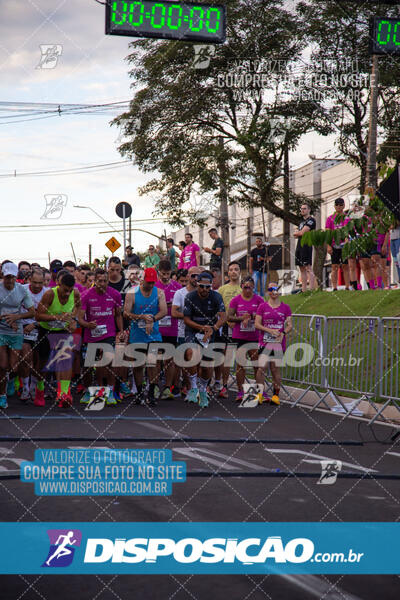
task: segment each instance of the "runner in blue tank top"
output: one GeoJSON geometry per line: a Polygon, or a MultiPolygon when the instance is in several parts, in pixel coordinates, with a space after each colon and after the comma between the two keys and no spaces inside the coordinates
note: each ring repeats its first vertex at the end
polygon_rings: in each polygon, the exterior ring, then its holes
{"type": "MultiPolygon", "coordinates": [[[[125,303],[124,316],[131,321],[129,340],[130,343],[145,345],[147,346],[141,350],[147,355],[149,344],[163,341],[159,329],[159,320],[168,314],[164,291],[154,286],[158,278],[156,270],[152,268],[147,268],[144,272],[144,279],[136,290],[127,293],[125,303]]],[[[148,397],[147,401],[149,405],[155,405],[154,392],[155,385],[159,378],[159,369],[160,361],[157,361],[156,366],[147,366],[148,375],[150,384],[148,397]]],[[[137,404],[144,404],[142,391],[143,383],[144,365],[133,368],[136,386],[138,391],[135,399],[137,404]]]]}

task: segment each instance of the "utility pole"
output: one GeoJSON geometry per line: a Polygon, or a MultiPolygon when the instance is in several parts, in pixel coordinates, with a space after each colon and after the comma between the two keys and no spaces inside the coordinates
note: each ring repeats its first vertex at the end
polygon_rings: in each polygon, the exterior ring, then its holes
{"type": "Polygon", "coordinates": [[[247,217],[247,266],[247,270],[249,273],[250,269],[250,264],[251,244],[251,217],[247,217]]]}
{"type": "MultiPolygon", "coordinates": [[[[287,145],[285,145],[284,152],[284,168],[283,205],[285,211],[289,212],[290,186],[290,181],[289,177],[290,173],[289,168],[289,150],[287,145]]],[[[283,269],[290,269],[290,223],[285,219],[283,222],[283,269]]]]}
{"type": "Polygon", "coordinates": [[[88,252],[89,264],[93,263],[92,262],[92,246],[93,245],[89,244],[89,254],[88,252]]]}
{"type": "Polygon", "coordinates": [[[372,57],[371,84],[370,89],[370,103],[369,126],[366,174],[366,187],[365,192],[366,194],[375,192],[377,188],[377,168],[376,164],[377,144],[377,129],[378,107],[379,68],[378,63],[378,55],[374,54],[372,57]]]}
{"type": "Polygon", "coordinates": [[[132,225],[131,216],[129,216],[129,245],[132,245],[132,225]]]}
{"type": "Polygon", "coordinates": [[[219,197],[220,201],[220,221],[222,238],[224,245],[222,265],[222,278],[224,275],[227,270],[227,266],[230,261],[230,252],[229,229],[228,208],[227,187],[226,160],[224,154],[223,140],[222,136],[219,136],[218,141],[219,145],[218,162],[220,185],[219,197]]]}

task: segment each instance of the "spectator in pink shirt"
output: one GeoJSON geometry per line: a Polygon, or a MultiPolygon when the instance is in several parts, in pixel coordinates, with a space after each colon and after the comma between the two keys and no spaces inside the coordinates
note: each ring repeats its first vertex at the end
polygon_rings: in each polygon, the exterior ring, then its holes
{"type": "Polygon", "coordinates": [[[193,266],[200,266],[200,248],[197,244],[193,242],[193,236],[189,233],[185,233],[185,241],[186,245],[181,254],[178,269],[188,269],[193,266]]]}
{"type": "MultiPolygon", "coordinates": [[[[345,242],[343,241],[337,244],[332,240],[332,245],[328,245],[327,250],[331,256],[332,268],[332,272],[331,276],[332,280],[332,287],[334,291],[337,291],[338,277],[338,272],[341,265],[342,267],[346,290],[349,290],[349,268],[347,259],[343,260],[342,255],[342,249],[345,242]]],[[[343,198],[337,198],[335,201],[335,212],[327,218],[325,228],[333,230],[341,228],[345,226],[345,224],[349,222],[349,218],[346,218],[339,223],[336,218],[340,215],[343,215],[344,211],[345,203],[343,198]]]]}

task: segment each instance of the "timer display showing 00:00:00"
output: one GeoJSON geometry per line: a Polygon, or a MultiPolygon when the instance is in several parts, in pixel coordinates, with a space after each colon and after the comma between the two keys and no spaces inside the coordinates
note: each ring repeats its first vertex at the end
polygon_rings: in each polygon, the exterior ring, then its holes
{"type": "MultiPolygon", "coordinates": [[[[218,33],[221,21],[221,10],[215,7],[208,8],[205,15],[205,10],[200,6],[195,6],[190,9],[190,17],[188,22],[189,28],[192,32],[199,32],[203,30],[204,23],[206,30],[210,33],[218,33]],[[211,28],[211,21],[215,19],[215,26],[211,28]]],[[[172,30],[180,30],[182,23],[182,6],[178,4],[168,5],[168,15],[166,19],[167,6],[160,3],[155,3],[152,8],[150,23],[153,28],[160,29],[165,26],[165,21],[167,21],[167,26],[172,30]],[[173,25],[173,18],[177,21],[173,25]]],[[[140,27],[143,23],[145,15],[144,13],[145,7],[142,2],[137,1],[130,4],[128,19],[129,24],[133,27],[140,27]],[[137,21],[134,21],[134,12],[136,7],[140,7],[140,14],[136,16],[137,21]]],[[[116,11],[119,3],[116,1],[112,3],[111,22],[115,25],[121,25],[126,24],[128,8],[128,2],[123,2],[123,7],[121,12],[116,11]],[[119,17],[123,19],[120,21],[116,20],[119,17]]]]}
{"type": "Polygon", "coordinates": [[[393,34],[393,38],[391,40],[391,35],[392,23],[386,20],[382,20],[379,22],[376,41],[378,45],[382,46],[391,43],[396,46],[400,46],[400,39],[397,40],[398,27],[400,26],[400,21],[396,21],[393,34]],[[381,31],[384,30],[384,25],[388,26],[387,27],[386,31],[381,31]]]}

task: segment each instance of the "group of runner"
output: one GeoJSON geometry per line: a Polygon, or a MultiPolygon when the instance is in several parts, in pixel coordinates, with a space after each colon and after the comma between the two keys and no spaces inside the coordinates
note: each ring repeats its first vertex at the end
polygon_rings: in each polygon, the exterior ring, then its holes
{"type": "Polygon", "coordinates": [[[79,281],[81,270],[55,259],[50,265],[50,279],[45,286],[45,271],[38,266],[28,265],[27,283],[18,282],[20,268],[10,261],[3,261],[0,285],[0,408],[8,408],[7,397],[17,393],[21,402],[44,406],[55,402],[59,408],[72,407],[74,391],[83,405],[89,403],[94,393],[100,394],[108,405],[114,405],[123,400],[153,406],[159,401],[177,398],[206,407],[211,397],[224,399],[228,397],[227,388],[232,365],[225,357],[238,355],[245,344],[242,360],[236,360],[237,402],[243,401],[247,365],[254,366],[254,378],[260,386],[256,397],[259,404],[267,400],[279,405],[280,373],[277,358],[285,349],[285,337],[292,329],[290,308],[280,300],[277,284],[269,284],[266,300],[254,293],[254,280],[249,276],[242,278],[239,262],[230,262],[228,269],[229,282],[216,289],[216,274],[190,263],[173,278],[169,260],[160,260],[157,270],[150,267],[141,272],[137,265],[131,265],[126,278],[119,257],[112,257],[107,263],[106,269],[98,268],[93,271],[93,287],[87,288],[79,281]],[[270,399],[266,390],[266,369],[269,364],[271,369],[273,392],[270,399]]]}

